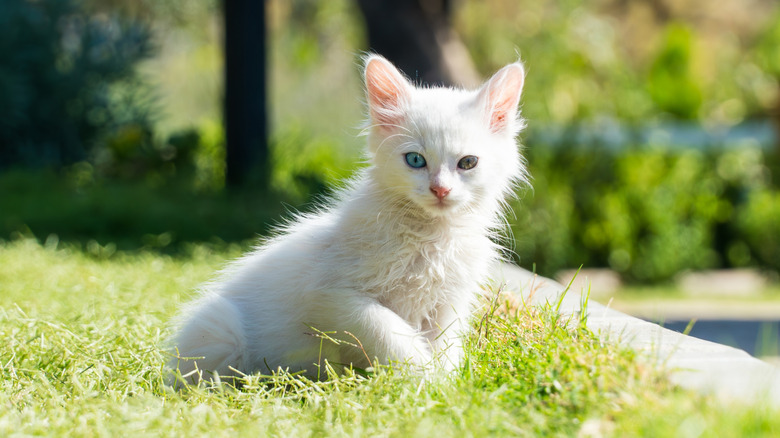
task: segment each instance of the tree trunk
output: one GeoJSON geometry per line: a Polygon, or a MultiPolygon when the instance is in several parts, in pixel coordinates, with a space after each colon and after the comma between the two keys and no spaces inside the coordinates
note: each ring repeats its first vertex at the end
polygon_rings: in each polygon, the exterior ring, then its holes
{"type": "Polygon", "coordinates": [[[229,186],[236,186],[250,181],[266,185],[268,179],[269,168],[268,160],[266,98],[265,0],[223,0],[225,39],[225,86],[224,117],[226,140],[226,179],[229,186]]]}
{"type": "Polygon", "coordinates": [[[452,27],[451,18],[453,9],[451,0],[357,0],[366,22],[370,51],[383,55],[412,79],[434,85],[456,85],[471,87],[479,86],[480,80],[466,48],[452,27]]]}

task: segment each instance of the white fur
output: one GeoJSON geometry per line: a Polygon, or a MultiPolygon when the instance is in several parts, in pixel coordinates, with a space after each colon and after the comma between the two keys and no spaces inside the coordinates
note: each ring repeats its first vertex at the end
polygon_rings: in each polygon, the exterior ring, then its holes
{"type": "Polygon", "coordinates": [[[376,358],[382,363],[405,360],[416,366],[454,369],[462,358],[461,337],[468,327],[472,307],[491,264],[499,255],[493,236],[501,221],[501,205],[515,183],[526,179],[515,138],[523,124],[516,111],[524,74],[520,64],[510,64],[494,76],[480,91],[414,87],[385,59],[372,55],[366,59],[366,77],[371,125],[367,128],[370,166],[344,188],[329,207],[315,214],[299,216],[273,238],[233,264],[218,280],[205,286],[201,297],[183,309],[174,342],[179,356],[170,363],[185,375],[197,369],[232,376],[231,367],[244,373],[275,371],[279,368],[315,374],[321,361],[366,367],[376,358]],[[421,152],[429,165],[415,170],[404,161],[406,152],[421,152]],[[339,345],[312,335],[315,329],[354,344],[353,334],[363,347],[339,345]],[[466,155],[478,156],[478,165],[469,171],[457,168],[458,161],[466,155]],[[440,201],[430,189],[435,185],[450,188],[450,194],[440,201]]]}

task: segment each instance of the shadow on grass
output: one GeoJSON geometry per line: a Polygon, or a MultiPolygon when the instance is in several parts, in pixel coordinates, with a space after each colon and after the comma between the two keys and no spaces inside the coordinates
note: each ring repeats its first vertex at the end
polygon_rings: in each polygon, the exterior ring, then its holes
{"type": "Polygon", "coordinates": [[[301,206],[302,202],[281,194],[250,187],[234,190],[211,193],[196,193],[188,181],[171,179],[162,184],[134,182],[109,181],[80,186],[70,179],[54,172],[37,171],[33,172],[7,172],[0,175],[0,238],[5,239],[15,235],[35,236],[42,241],[55,234],[60,241],[85,245],[110,245],[117,250],[151,249],[167,253],[177,253],[187,242],[236,243],[246,242],[268,233],[272,227],[301,206]]]}

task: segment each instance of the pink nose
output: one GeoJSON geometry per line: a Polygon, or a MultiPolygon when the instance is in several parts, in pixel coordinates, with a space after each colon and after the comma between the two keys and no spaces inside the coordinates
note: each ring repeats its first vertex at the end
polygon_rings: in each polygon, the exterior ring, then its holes
{"type": "Polygon", "coordinates": [[[451,189],[449,188],[437,186],[431,186],[430,188],[431,192],[433,192],[439,200],[441,200],[447,196],[450,193],[451,189]]]}

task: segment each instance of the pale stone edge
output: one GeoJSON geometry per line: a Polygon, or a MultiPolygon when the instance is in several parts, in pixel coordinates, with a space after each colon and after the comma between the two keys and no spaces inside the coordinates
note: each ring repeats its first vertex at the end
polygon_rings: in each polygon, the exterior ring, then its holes
{"type": "MultiPolygon", "coordinates": [[[[604,339],[630,347],[655,364],[663,367],[668,372],[672,382],[682,388],[713,395],[724,402],[767,403],[780,409],[780,368],[753,357],[742,350],[684,335],[609,308],[591,299],[587,305],[587,327],[604,339]]],[[[535,304],[556,303],[561,299],[560,312],[565,315],[579,315],[582,301],[580,291],[567,291],[564,285],[508,263],[503,263],[495,267],[493,279],[498,286],[505,285],[506,290],[519,293],[523,299],[535,304]]]]}

